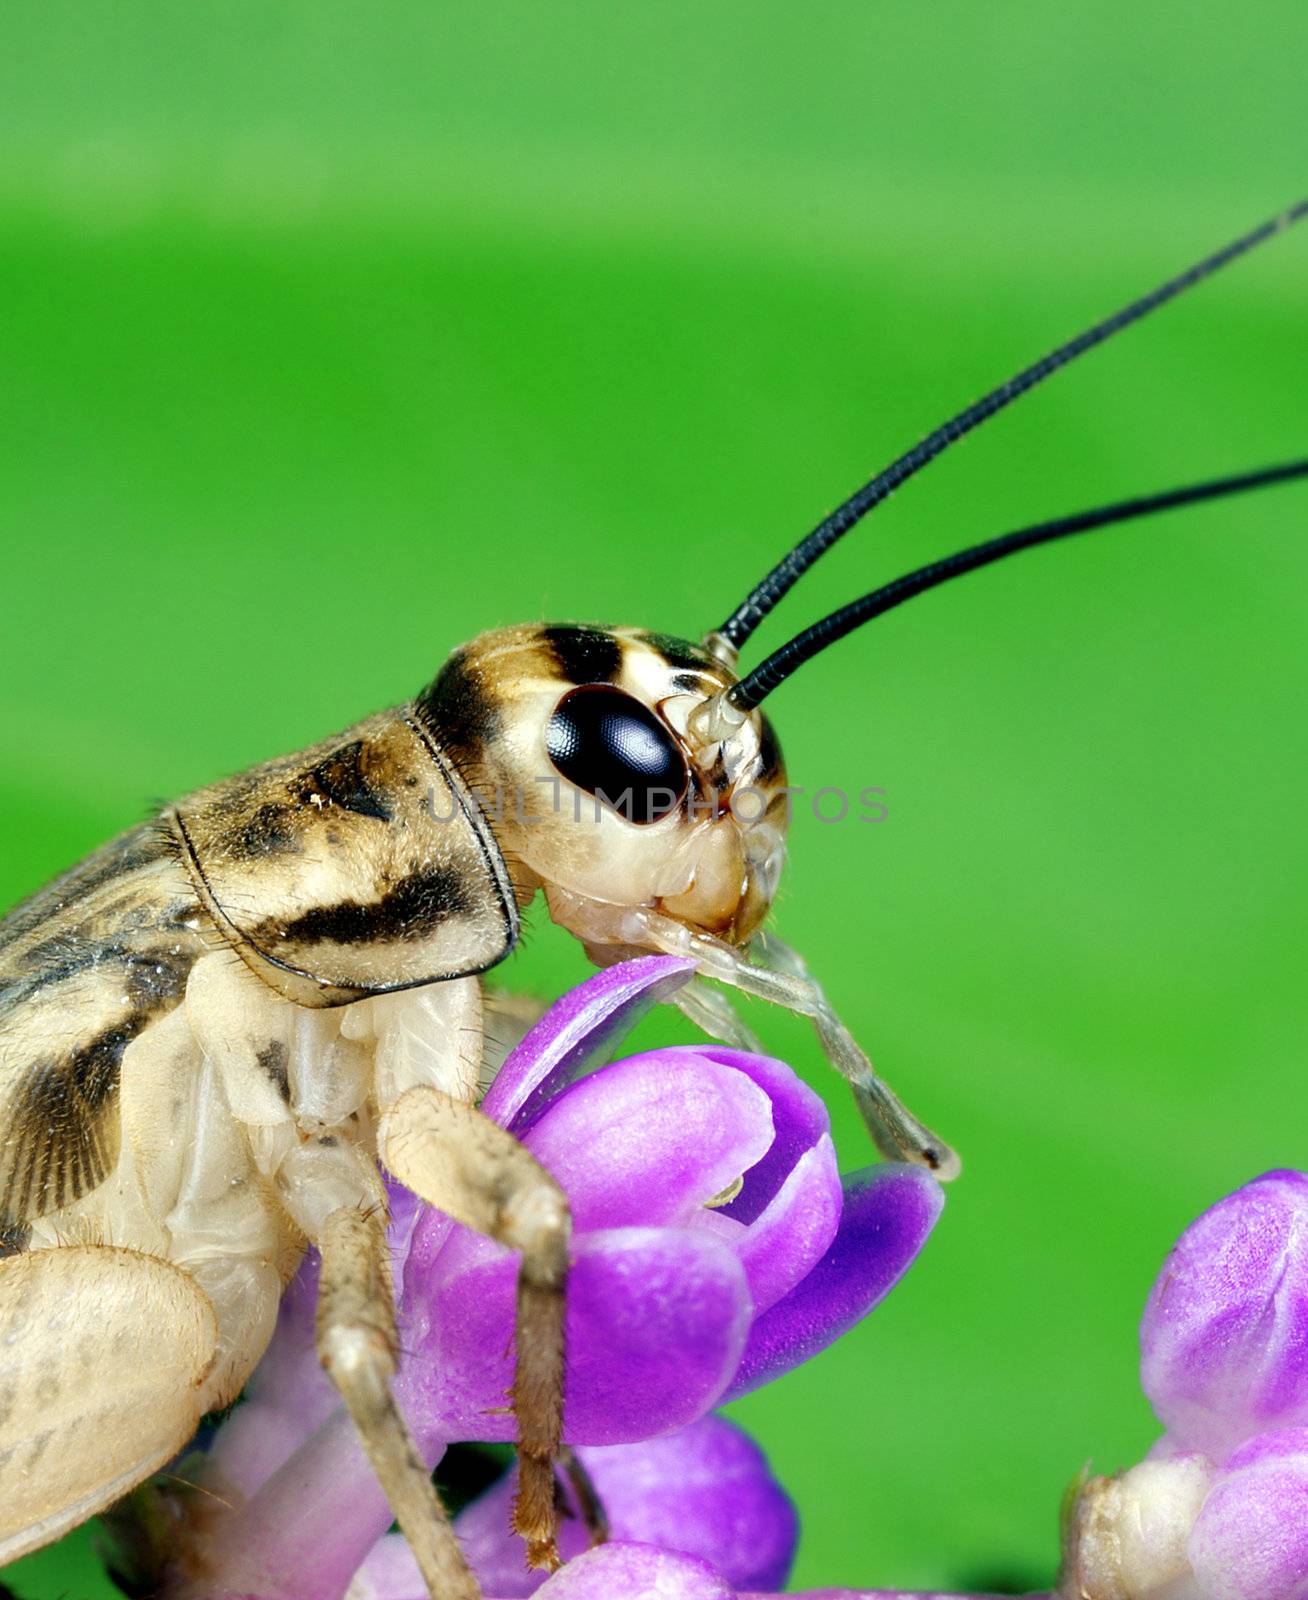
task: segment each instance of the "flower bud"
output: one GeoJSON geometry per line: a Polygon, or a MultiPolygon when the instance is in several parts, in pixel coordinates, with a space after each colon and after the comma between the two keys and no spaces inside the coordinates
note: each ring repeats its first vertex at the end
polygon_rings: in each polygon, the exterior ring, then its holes
{"type": "Polygon", "coordinates": [[[1184,1593],[1184,1582],[1190,1575],[1188,1540],[1210,1485],[1210,1465],[1203,1457],[1188,1455],[1165,1460],[1146,1460],[1116,1478],[1094,1478],[1084,1485],[1071,1510],[1058,1594],[1084,1600],[1160,1600],[1165,1589],[1176,1600],[1184,1593]]]}
{"type": "Polygon", "coordinates": [[[1191,1537],[1189,1555],[1204,1600],[1303,1600],[1308,1594],[1308,1429],[1296,1428],[1263,1435],[1246,1444],[1232,1456],[1204,1504],[1191,1537]]]}
{"type": "Polygon", "coordinates": [[[1295,1171],[1273,1171],[1257,1179],[1216,1204],[1187,1229],[1168,1258],[1150,1296],[1142,1323],[1142,1384],[1160,1419],[1179,1448],[1202,1452],[1219,1464],[1255,1433],[1308,1424],[1308,1177],[1295,1171]]]}
{"type": "Polygon", "coordinates": [[[629,1600],[735,1600],[736,1592],[707,1561],[639,1543],[611,1543],[581,1556],[553,1575],[541,1591],[542,1600],[629,1600]]]}

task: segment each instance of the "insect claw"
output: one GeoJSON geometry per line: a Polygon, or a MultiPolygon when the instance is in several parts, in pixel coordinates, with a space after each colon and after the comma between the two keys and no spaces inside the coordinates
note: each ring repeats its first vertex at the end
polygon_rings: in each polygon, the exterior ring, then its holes
{"type": "Polygon", "coordinates": [[[556,1501],[556,1483],[552,1459],[519,1449],[519,1481],[512,1519],[513,1530],[527,1542],[527,1565],[555,1572],[562,1563],[557,1548],[558,1511],[556,1501]]]}
{"type": "Polygon", "coordinates": [[[542,1569],[551,1573],[557,1571],[563,1564],[554,1539],[550,1538],[539,1540],[527,1540],[527,1565],[532,1568],[542,1569]]]}
{"type": "Polygon", "coordinates": [[[872,1075],[869,1068],[867,1081],[852,1081],[851,1086],[856,1105],[879,1153],[888,1160],[904,1161],[927,1168],[943,1183],[956,1179],[962,1171],[962,1162],[957,1153],[908,1110],[880,1079],[872,1075]]]}

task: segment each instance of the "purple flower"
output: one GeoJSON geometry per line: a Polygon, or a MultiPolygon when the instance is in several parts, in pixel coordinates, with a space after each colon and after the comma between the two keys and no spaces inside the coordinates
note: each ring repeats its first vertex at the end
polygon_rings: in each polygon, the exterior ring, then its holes
{"type": "MultiPolygon", "coordinates": [[[[735,1587],[710,1560],[642,1542],[615,1541],[575,1558],[535,1590],[538,1600],[782,1600],[782,1596],[735,1587]]],[[[350,1600],[427,1600],[422,1587],[414,1585],[411,1567],[396,1560],[394,1566],[378,1561],[370,1581],[351,1590],[350,1600]]],[[[907,1595],[900,1591],[833,1589],[806,1592],[807,1600],[988,1600],[985,1596],[907,1595]]],[[[399,1557],[398,1540],[387,1540],[388,1553],[399,1557]]]]}
{"type": "MultiPolygon", "coordinates": [[[[876,1167],[840,1183],[825,1105],[784,1063],[710,1044],[654,1050],[588,1072],[618,1030],[647,1006],[652,991],[688,966],[669,958],[647,958],[599,974],[551,1012],[504,1064],[482,1108],[518,1135],[567,1190],[575,1222],[569,1297],[565,1438],[579,1445],[643,1440],[690,1423],[719,1401],[747,1392],[816,1353],[867,1313],[905,1271],[940,1212],[941,1190],[926,1173],[900,1164],[876,1167]]],[[[512,1376],[509,1338],[517,1257],[429,1210],[411,1232],[399,1300],[411,1359],[405,1375],[405,1402],[446,1439],[512,1439],[513,1419],[502,1407],[512,1376]]]]}
{"type": "Polygon", "coordinates": [[[1220,1201],[1187,1229],[1168,1258],[1147,1304],[1141,1330],[1143,1387],[1174,1443],[1220,1462],[1243,1441],[1264,1430],[1308,1425],[1308,1176],[1292,1171],[1273,1171],[1220,1201]]]}
{"type": "MultiPolygon", "coordinates": [[[[705,1559],[739,1589],[779,1589],[789,1572],[799,1531],[793,1504],[772,1475],[761,1451],[737,1426],[711,1415],[672,1435],[639,1444],[583,1448],[577,1452],[603,1504],[613,1542],[644,1544],[705,1559]]],[[[510,1531],[510,1511],[517,1481],[515,1468],[459,1515],[455,1525],[466,1554],[486,1593],[508,1600],[536,1593],[547,1580],[545,1573],[525,1567],[525,1543],[510,1531]]],[[[351,1600],[423,1592],[415,1560],[398,1534],[379,1542],[356,1576],[351,1600]]],[[[559,1545],[566,1561],[585,1553],[589,1541],[577,1507],[569,1496],[573,1517],[564,1522],[559,1545]]]]}
{"type": "Polygon", "coordinates": [[[1062,1590],[1094,1600],[1127,1593],[1141,1600],[1308,1600],[1308,1176],[1277,1170],[1253,1181],[1212,1207],[1187,1229],[1169,1256],[1148,1300],[1141,1328],[1143,1386],[1167,1432],[1145,1461],[1115,1479],[1095,1479],[1084,1489],[1073,1517],[1062,1590]]]}
{"type": "MultiPolygon", "coordinates": [[[[656,1050],[601,1066],[638,1016],[691,976],[688,962],[653,956],[605,970],[562,999],[507,1058],[481,1109],[520,1137],[568,1191],[575,1226],[569,1272],[564,1434],[577,1447],[620,1446],[685,1430],[720,1401],[745,1393],[814,1355],[870,1311],[907,1269],[940,1214],[942,1191],[921,1169],[890,1163],[840,1181],[825,1106],[782,1062],[712,1045],[656,1050]]],[[[262,1567],[262,1595],[335,1600],[391,1520],[349,1425],[316,1369],[307,1309],[314,1266],[306,1264],[248,1400],[221,1433],[211,1458],[214,1486],[246,1503],[238,1515],[241,1571],[262,1567]]],[[[413,1201],[392,1185],[392,1228],[403,1363],[395,1387],[419,1448],[433,1464],[452,1440],[512,1440],[515,1424],[505,1402],[511,1383],[515,1255],[413,1201]]]]}

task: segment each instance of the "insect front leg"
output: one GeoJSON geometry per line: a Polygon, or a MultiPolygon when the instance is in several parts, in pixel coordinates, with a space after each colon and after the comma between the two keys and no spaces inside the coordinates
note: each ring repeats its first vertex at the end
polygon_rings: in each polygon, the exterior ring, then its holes
{"type": "Polygon", "coordinates": [[[928,1168],[944,1181],[956,1177],[962,1168],[958,1155],[905,1106],[891,1087],[877,1074],[870,1060],[833,1009],[819,984],[804,969],[798,957],[774,940],[769,953],[775,958],[782,951],[793,958],[798,970],[784,971],[754,962],[733,947],[698,934],[692,938],[702,970],[745,993],[777,1004],[811,1018],[827,1058],[850,1084],[856,1104],[879,1152],[889,1159],[906,1160],[928,1168]]]}
{"type": "Polygon", "coordinates": [[[702,975],[698,973],[672,995],[672,1003],[691,1021],[704,1032],[734,1048],[756,1053],[761,1051],[761,1043],[738,1015],[729,998],[702,975]]]}
{"type": "Polygon", "coordinates": [[[610,1536],[610,1524],[602,1499],[583,1461],[569,1446],[563,1445],[559,1451],[559,1466],[572,1491],[592,1548],[607,1542],[610,1536]]]}
{"type": "Polygon", "coordinates": [[[787,980],[788,988],[802,1003],[793,1007],[811,1017],[828,1058],[850,1083],[855,1101],[879,1152],[890,1159],[906,1159],[928,1167],[943,1181],[958,1177],[962,1165],[957,1153],[913,1115],[873,1067],[870,1060],[833,1009],[820,985],[813,979],[800,955],[770,932],[757,935],[747,949],[753,959],[745,969],[748,981],[739,985],[748,992],[763,992],[747,987],[757,974],[787,980]]]}
{"type": "MultiPolygon", "coordinates": [[[[693,930],[652,910],[621,911],[621,925],[613,928],[613,945],[651,949],[694,959],[702,975],[810,1018],[829,1060],[849,1083],[872,1140],[884,1156],[925,1166],[944,1181],[957,1177],[962,1165],[954,1150],[917,1119],[875,1070],[872,1063],[835,1012],[820,985],[811,977],[798,954],[769,934],[743,951],[727,942],[693,930]]],[[[597,940],[591,952],[602,958],[604,950],[597,940]]],[[[596,934],[606,933],[598,919],[593,924],[596,934]]],[[[699,1011],[688,1013],[701,1022],[699,1011]]]]}
{"type": "Polygon", "coordinates": [[[518,1429],[519,1487],[514,1514],[514,1528],[527,1542],[529,1564],[551,1568],[558,1567],[555,1464],[560,1452],[563,1401],[565,1288],[571,1225],[567,1199],[557,1182],[512,1135],[465,1102],[425,1085],[408,1089],[383,1118],[379,1141],[382,1158],[389,1169],[420,1198],[472,1229],[522,1253],[517,1294],[515,1373],[512,1394],[518,1429]]]}

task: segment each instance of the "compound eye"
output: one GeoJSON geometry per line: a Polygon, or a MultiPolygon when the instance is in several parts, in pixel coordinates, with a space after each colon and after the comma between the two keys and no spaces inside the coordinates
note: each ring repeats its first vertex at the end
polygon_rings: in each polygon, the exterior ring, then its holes
{"type": "Polygon", "coordinates": [[[653,712],[631,695],[606,685],[583,685],[566,694],[555,709],[546,730],[546,748],[558,773],[582,790],[602,800],[632,823],[653,823],[678,808],[690,780],[684,756],[670,731],[653,712]]]}

